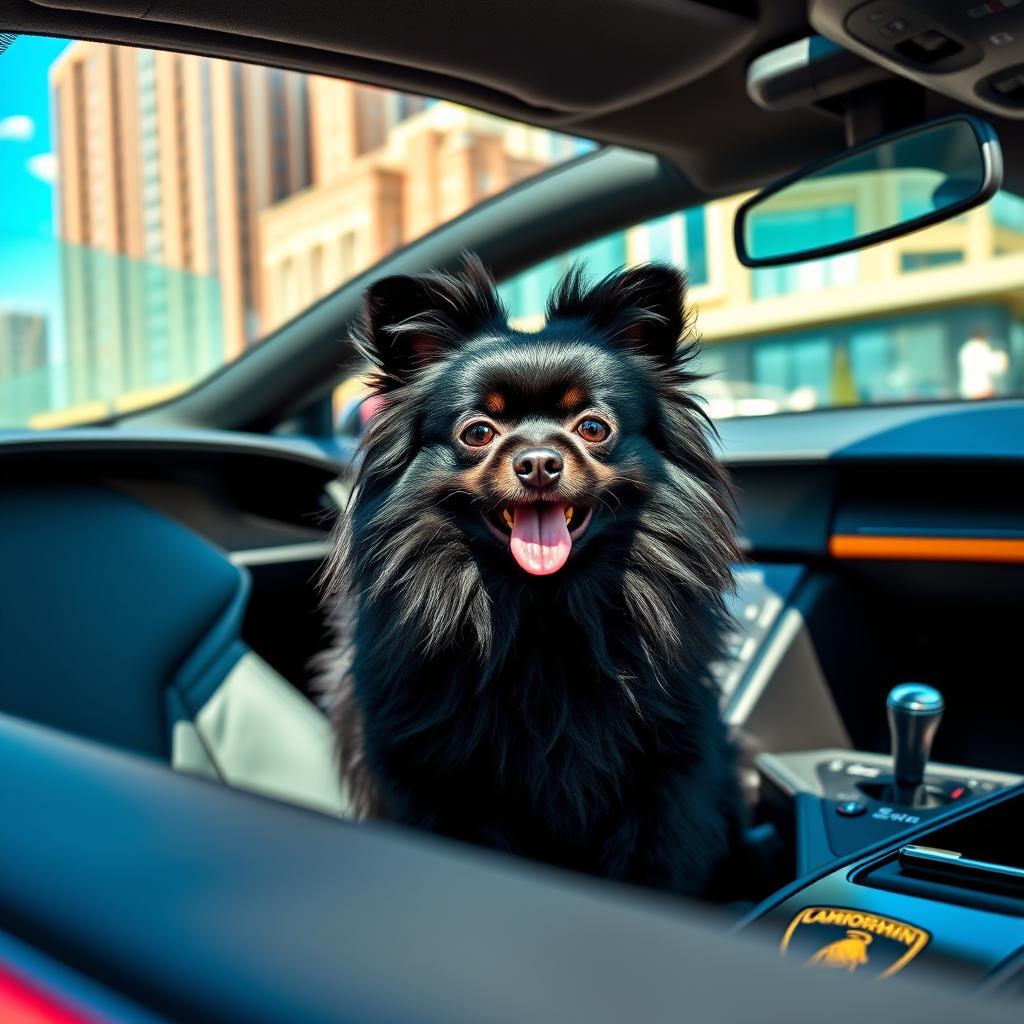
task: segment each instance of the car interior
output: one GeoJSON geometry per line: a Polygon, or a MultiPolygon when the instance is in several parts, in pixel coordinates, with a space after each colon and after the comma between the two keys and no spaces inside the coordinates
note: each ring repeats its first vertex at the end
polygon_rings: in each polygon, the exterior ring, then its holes
{"type": "MultiPolygon", "coordinates": [[[[834,183],[833,160],[880,152],[874,140],[960,126],[981,183],[964,190],[962,169],[918,225],[961,225],[997,191],[1024,193],[1024,6],[1001,0],[966,5],[928,0],[628,0],[484,3],[232,3],[223,0],[0,0],[0,32],[14,54],[21,38],[75,40],[214,58],[225,67],[264,66],[439,99],[587,143],[386,252],[175,393],[63,423],[0,423],[0,755],[5,833],[0,845],[0,979],[22,979],[56,1020],[650,1021],[668,1019],[860,1020],[873,1013],[933,1020],[1018,1020],[1024,988],[1024,748],[1020,736],[1018,628],[1024,590],[1024,379],[986,394],[921,393],[910,400],[845,401],[745,415],[742,399],[715,423],[735,494],[741,545],[728,657],[715,666],[724,719],[742,740],[751,810],[744,884],[725,905],[696,905],[352,817],[311,667],[329,632],[319,577],[351,488],[363,416],[336,396],[366,368],[347,338],[367,283],[383,275],[458,268],[464,252],[477,252],[504,288],[543,264],[633,226],[764,189],[735,214],[741,264],[771,268],[897,238],[902,211],[870,237],[838,241],[759,254],[747,224],[762,204],[793,208],[792,189],[834,183]]],[[[877,288],[910,297],[917,279],[910,273],[877,288]]],[[[828,315],[844,331],[860,316],[839,304],[828,315]]]]}

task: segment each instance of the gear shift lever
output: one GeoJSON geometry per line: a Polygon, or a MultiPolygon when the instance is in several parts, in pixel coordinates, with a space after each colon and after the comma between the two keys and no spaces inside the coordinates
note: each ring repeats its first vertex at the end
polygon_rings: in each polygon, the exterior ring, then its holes
{"type": "Polygon", "coordinates": [[[903,683],[892,689],[887,697],[887,710],[894,767],[894,798],[899,804],[912,805],[925,802],[918,798],[932,744],[943,714],[944,702],[942,695],[937,689],[922,683],[903,683]]]}

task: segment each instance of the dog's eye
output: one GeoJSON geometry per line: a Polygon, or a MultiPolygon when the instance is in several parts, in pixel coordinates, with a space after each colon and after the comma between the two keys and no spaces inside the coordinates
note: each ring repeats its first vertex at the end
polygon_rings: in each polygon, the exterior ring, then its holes
{"type": "Polygon", "coordinates": [[[602,441],[610,434],[610,427],[601,420],[591,417],[582,420],[576,427],[576,432],[587,441],[595,443],[602,441]]]}
{"type": "Polygon", "coordinates": [[[475,447],[482,447],[488,445],[493,439],[495,435],[494,429],[484,422],[476,422],[468,426],[461,434],[461,439],[466,446],[475,447]]]}

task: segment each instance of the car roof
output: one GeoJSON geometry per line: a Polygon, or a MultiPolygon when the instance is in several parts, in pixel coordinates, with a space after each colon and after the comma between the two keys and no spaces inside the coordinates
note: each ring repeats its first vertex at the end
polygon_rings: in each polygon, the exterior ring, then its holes
{"type": "MultiPolygon", "coordinates": [[[[47,0],[47,7],[25,0],[0,0],[0,22],[11,32],[60,35],[195,52],[324,73],[461,102],[510,117],[603,142],[645,150],[672,161],[696,191],[710,197],[756,186],[843,145],[843,118],[819,104],[782,111],[763,110],[747,96],[746,69],[757,55],[812,33],[803,0],[776,0],[759,5],[743,0],[708,5],[690,0],[518,0],[514,3],[482,3],[477,0],[343,2],[325,5],[315,0],[291,0],[287,5],[260,0],[241,5],[233,0],[127,0],[117,5],[120,14],[101,14],[96,0],[47,0]]],[[[1009,121],[997,126],[1008,153],[1009,185],[1014,186],[1012,150],[1019,132],[1009,121]]],[[[957,109],[952,101],[928,92],[924,112],[935,115],[957,109]]]]}

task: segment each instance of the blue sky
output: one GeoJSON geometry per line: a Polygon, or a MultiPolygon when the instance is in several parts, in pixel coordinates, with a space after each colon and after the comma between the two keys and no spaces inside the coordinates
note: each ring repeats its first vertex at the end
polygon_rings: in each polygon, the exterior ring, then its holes
{"type": "Polygon", "coordinates": [[[0,194],[6,199],[0,206],[0,231],[53,236],[52,189],[46,177],[52,169],[52,150],[50,136],[48,69],[53,60],[68,44],[67,40],[19,37],[0,58],[0,194]]]}
{"type": "Polygon", "coordinates": [[[50,130],[48,67],[68,44],[66,40],[20,37],[0,57],[0,308],[47,314],[52,358],[59,359],[63,348],[63,316],[61,308],[60,265],[53,221],[53,160],[50,130]]]}

